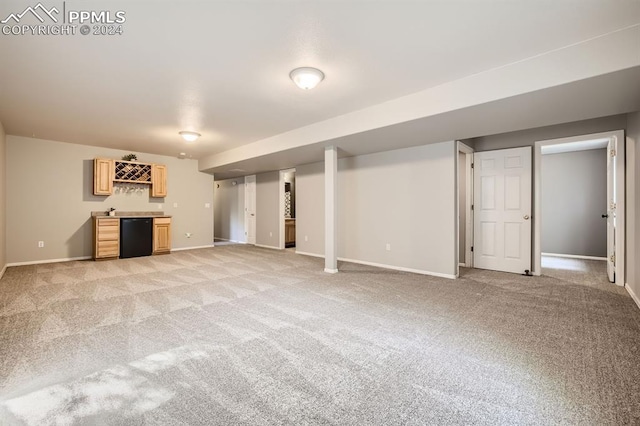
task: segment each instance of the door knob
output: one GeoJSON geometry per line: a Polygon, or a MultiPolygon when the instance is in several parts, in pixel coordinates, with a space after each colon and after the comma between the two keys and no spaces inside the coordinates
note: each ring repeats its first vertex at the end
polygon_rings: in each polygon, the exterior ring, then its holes
{"type": "Polygon", "coordinates": [[[601,217],[603,218],[607,218],[610,216],[607,214],[602,214],[601,217]]]}
{"type": "Polygon", "coordinates": [[[524,215],[523,219],[524,217],[524,220],[528,220],[530,218],[529,215],[524,215]]]}

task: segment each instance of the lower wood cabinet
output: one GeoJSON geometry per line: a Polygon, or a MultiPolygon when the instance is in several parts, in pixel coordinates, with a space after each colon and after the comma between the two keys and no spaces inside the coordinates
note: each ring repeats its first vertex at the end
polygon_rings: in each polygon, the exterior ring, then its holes
{"type": "Polygon", "coordinates": [[[169,253],[171,249],[171,218],[154,218],[153,223],[153,254],[158,254],[169,253]]]}
{"type": "MultiPolygon", "coordinates": [[[[120,218],[104,216],[93,216],[93,240],[94,244],[93,255],[94,260],[105,259],[115,259],[120,257],[120,218]]],[[[170,253],[171,249],[171,217],[160,217],[158,218],[153,218],[153,254],[161,254],[170,253]]]]}
{"type": "Polygon", "coordinates": [[[285,245],[291,245],[295,244],[296,240],[296,223],[295,219],[285,219],[285,245]]]}
{"type": "Polygon", "coordinates": [[[119,242],[120,234],[120,220],[116,218],[100,217],[94,217],[93,225],[94,255],[94,259],[118,258],[120,254],[120,246],[119,242]]]}

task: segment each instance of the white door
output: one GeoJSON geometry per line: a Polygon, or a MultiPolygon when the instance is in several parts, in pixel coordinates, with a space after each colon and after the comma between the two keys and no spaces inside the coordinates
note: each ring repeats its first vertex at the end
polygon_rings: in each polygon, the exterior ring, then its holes
{"type": "Polygon", "coordinates": [[[617,138],[611,137],[608,143],[607,168],[607,256],[607,271],[609,282],[615,282],[615,239],[616,217],[616,160],[617,138]]]}
{"type": "Polygon", "coordinates": [[[474,267],[478,268],[517,273],[524,273],[531,270],[531,190],[532,174],[531,147],[474,153],[474,267]]]}
{"type": "Polygon", "coordinates": [[[245,176],[245,230],[246,242],[249,244],[256,244],[256,177],[255,175],[245,176]]]}

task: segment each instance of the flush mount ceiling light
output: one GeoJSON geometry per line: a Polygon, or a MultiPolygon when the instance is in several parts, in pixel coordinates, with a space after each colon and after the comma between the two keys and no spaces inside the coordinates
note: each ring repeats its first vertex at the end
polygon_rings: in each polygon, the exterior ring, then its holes
{"type": "Polygon", "coordinates": [[[180,131],[179,133],[185,141],[189,142],[193,142],[194,141],[199,137],[202,135],[198,133],[190,131],[180,131]]]}
{"type": "Polygon", "coordinates": [[[307,67],[302,67],[294,69],[290,73],[290,77],[296,85],[302,89],[307,90],[312,89],[318,85],[324,78],[324,73],[320,70],[315,68],[307,67]]]}

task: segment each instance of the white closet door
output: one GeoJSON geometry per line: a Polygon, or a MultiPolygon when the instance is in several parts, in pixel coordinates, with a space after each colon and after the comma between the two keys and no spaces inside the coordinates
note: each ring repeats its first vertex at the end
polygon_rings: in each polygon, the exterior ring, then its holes
{"type": "Polygon", "coordinates": [[[531,147],[518,148],[474,153],[474,267],[484,269],[516,273],[523,273],[527,270],[531,271],[531,190],[532,174],[531,147]]]}

